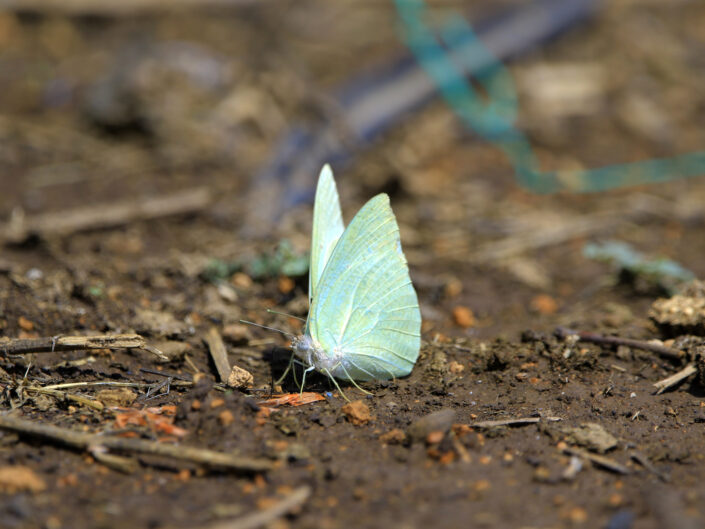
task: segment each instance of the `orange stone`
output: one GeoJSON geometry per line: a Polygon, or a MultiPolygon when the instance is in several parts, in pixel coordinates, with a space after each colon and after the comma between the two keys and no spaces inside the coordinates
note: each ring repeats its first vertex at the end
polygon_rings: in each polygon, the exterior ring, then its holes
{"type": "Polygon", "coordinates": [[[372,418],[370,410],[366,403],[361,400],[357,400],[349,403],[342,407],[341,410],[346,416],[349,422],[357,426],[363,425],[369,422],[372,418]]]}
{"type": "Polygon", "coordinates": [[[463,306],[456,306],[453,310],[453,317],[456,324],[461,327],[466,328],[474,326],[476,324],[476,320],[474,315],[472,311],[467,307],[463,306]]]}
{"type": "Polygon", "coordinates": [[[530,308],[535,312],[545,315],[554,314],[558,308],[558,304],[554,298],[546,294],[539,294],[532,299],[530,303],[530,308]]]}

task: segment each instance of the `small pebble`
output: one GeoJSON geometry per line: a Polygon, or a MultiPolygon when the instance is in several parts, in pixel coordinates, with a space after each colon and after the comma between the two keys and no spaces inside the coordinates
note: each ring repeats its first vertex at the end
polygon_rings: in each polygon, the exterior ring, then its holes
{"type": "Polygon", "coordinates": [[[227,426],[231,424],[235,421],[235,417],[231,411],[226,409],[221,412],[218,416],[218,420],[223,426],[227,426]]]}
{"type": "Polygon", "coordinates": [[[348,421],[357,426],[363,425],[369,422],[372,418],[368,405],[361,400],[357,400],[347,404],[341,408],[342,412],[345,414],[348,421]]]}
{"type": "Polygon", "coordinates": [[[398,428],[395,428],[386,433],[379,436],[379,440],[383,443],[388,444],[402,444],[406,439],[406,435],[404,431],[398,428]]]}
{"type": "Polygon", "coordinates": [[[248,371],[236,365],[232,367],[231,372],[228,378],[227,385],[232,388],[243,389],[249,388],[254,386],[254,378],[252,374],[248,371]]]}
{"type": "Polygon", "coordinates": [[[474,326],[476,324],[476,320],[474,315],[472,311],[467,307],[463,306],[456,306],[453,310],[453,317],[456,324],[461,327],[466,328],[474,326]]]}
{"type": "Polygon", "coordinates": [[[28,332],[33,330],[34,328],[34,323],[28,319],[21,315],[18,319],[18,324],[21,329],[28,332]]]}

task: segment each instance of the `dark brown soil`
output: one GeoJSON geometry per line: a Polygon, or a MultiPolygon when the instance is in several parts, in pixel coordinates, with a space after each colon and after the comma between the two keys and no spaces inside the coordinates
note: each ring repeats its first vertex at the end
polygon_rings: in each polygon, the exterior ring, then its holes
{"type": "MultiPolygon", "coordinates": [[[[397,381],[343,387],[346,396],[368,406],[373,419],[358,425],[341,409],[347,402],[322,376],[311,376],[305,389],[325,395],[325,401],[263,413],[257,403],[267,398],[289,359],[285,336],[237,324],[242,318],[296,333],[301,321],[265,312],[269,308],[306,317],[306,276],[258,276],[256,266],[286,238],[297,256],[306,253],[309,243],[311,204],[292,205],[253,231],[251,180],[289,124],[326,109],[324,92],[375,58],[376,63],[402,48],[393,33],[392,9],[343,2],[335,9],[311,2],[203,14],[69,17],[39,13],[0,13],[0,208],[4,221],[0,259],[0,335],[10,338],[137,332],[173,357],[168,363],[137,350],[96,350],[0,357],[1,407],[17,417],[87,432],[116,433],[115,418],[125,410],[94,409],[22,388],[89,381],[160,384],[166,377],[139,370],[157,370],[192,380],[196,371],[212,382],[218,377],[203,338],[212,326],[224,335],[230,362],[254,374],[252,391],[220,391],[203,381],[194,387],[134,388],[134,408],[177,406],[174,425],[188,432],[178,443],[277,461],[274,470],[257,475],[209,469],[153,456],[122,453],[140,463],[135,473],[121,473],[84,452],[0,430],[0,468],[27,466],[44,486],[33,489],[16,475],[0,487],[0,526],[10,528],[193,528],[265,511],[305,484],[313,494],[293,512],[268,522],[271,528],[415,527],[672,529],[705,527],[705,391],[696,376],[658,396],[653,385],[685,365],[636,348],[569,343],[552,335],[557,325],[643,340],[675,338],[648,319],[649,306],[670,287],[646,278],[620,276],[613,266],[584,258],[584,243],[610,239],[627,242],[647,256],[665,256],[705,278],[705,180],[698,178],[597,194],[534,195],[516,186],[511,168],[499,149],[469,136],[441,102],[430,103],[369,148],[337,175],[346,221],[373,193],[389,191],[424,317],[422,354],[411,376],[397,381]],[[187,213],[60,231],[57,223],[84,207],[138,202],[204,186],[214,198],[187,213]],[[602,456],[625,467],[624,475],[565,452],[581,446],[569,429],[596,422],[618,442],[602,456]],[[165,58],[186,42],[185,60],[211,69],[191,79],[165,58]],[[13,236],[10,219],[32,221],[47,213],[58,215],[35,233],[13,236]],[[514,426],[472,427],[478,421],[539,417],[539,422],[514,426]],[[429,427],[417,421],[443,409],[455,415],[429,427]],[[214,278],[214,264],[241,264],[214,278]],[[325,47],[310,34],[325,27],[325,47]]],[[[614,1],[592,21],[511,66],[522,100],[521,122],[546,169],[590,167],[688,152],[705,148],[705,96],[702,60],[705,50],[705,4],[684,1],[667,10],[657,2],[614,1]],[[564,93],[563,107],[544,104],[531,72],[562,65],[600,69],[587,103],[564,93]]],[[[142,425],[127,432],[149,440],[166,436],[142,425]]],[[[67,389],[71,393],[97,399],[102,387],[67,389]]],[[[290,375],[281,390],[299,391],[290,375]]],[[[475,11],[488,13],[491,2],[480,2],[475,11]]]]}

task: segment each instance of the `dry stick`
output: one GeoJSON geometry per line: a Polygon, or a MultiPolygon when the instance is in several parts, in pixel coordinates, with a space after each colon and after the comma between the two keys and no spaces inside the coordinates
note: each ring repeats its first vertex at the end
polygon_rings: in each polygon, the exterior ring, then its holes
{"type": "Polygon", "coordinates": [[[24,435],[44,438],[77,449],[90,450],[95,446],[102,446],[114,450],[149,454],[170,457],[178,460],[185,461],[216,467],[245,472],[263,472],[273,468],[273,462],[268,460],[242,457],[226,453],[180,445],[170,445],[158,442],[105,435],[90,434],[13,417],[6,414],[0,416],[0,429],[8,430],[24,435]]]}
{"type": "Polygon", "coordinates": [[[215,365],[220,381],[224,383],[227,383],[231,370],[230,364],[228,358],[226,349],[224,343],[220,334],[215,327],[211,327],[205,336],[205,340],[209,348],[210,353],[215,365]]]}
{"type": "Polygon", "coordinates": [[[61,400],[70,400],[78,404],[90,407],[99,411],[101,411],[105,408],[102,402],[79,395],[76,395],[56,390],[57,389],[29,386],[25,386],[20,389],[27,391],[41,394],[48,395],[61,400]]]}
{"type": "Polygon", "coordinates": [[[196,212],[202,210],[211,204],[213,197],[209,189],[204,187],[198,187],[160,196],[156,198],[145,198],[131,197],[116,203],[107,203],[76,208],[66,211],[52,212],[28,218],[20,219],[0,227],[0,237],[10,242],[19,242],[34,234],[40,236],[72,234],[76,232],[119,226],[138,220],[145,220],[174,215],[196,212]]]}
{"type": "Polygon", "coordinates": [[[666,482],[670,482],[670,476],[666,473],[662,472],[658,469],[650,462],[646,456],[638,452],[632,452],[630,455],[631,459],[637,462],[641,465],[647,470],[657,476],[661,481],[666,482]]]}
{"type": "Polygon", "coordinates": [[[688,364],[685,368],[670,376],[654,383],[653,385],[657,388],[656,395],[660,395],[661,394],[670,388],[676,385],[693,374],[697,372],[697,368],[692,364],[688,364]]]}
{"type": "Polygon", "coordinates": [[[491,263],[512,257],[529,251],[559,244],[573,239],[600,231],[624,221],[621,217],[624,213],[611,211],[571,219],[562,224],[529,233],[521,233],[497,242],[489,243],[473,252],[470,258],[462,256],[467,261],[477,264],[491,263]]]}
{"type": "Polygon", "coordinates": [[[164,13],[176,10],[200,10],[212,8],[220,10],[242,8],[262,3],[262,0],[170,0],[166,3],[162,0],[123,0],[119,2],[106,2],[102,0],[4,0],[4,8],[11,10],[36,11],[44,14],[49,13],[67,15],[131,16],[164,13]]]}
{"type": "MultiPolygon", "coordinates": [[[[49,390],[54,390],[67,389],[81,387],[110,386],[113,387],[122,387],[142,389],[154,386],[153,383],[120,382],[117,381],[84,381],[80,382],[66,383],[43,386],[42,389],[49,390]]],[[[189,386],[193,383],[185,385],[189,386]]],[[[175,386],[175,383],[171,384],[175,386]]]]}
{"type": "Polygon", "coordinates": [[[631,473],[631,469],[609,458],[595,454],[576,448],[567,447],[563,449],[564,453],[582,458],[590,461],[594,464],[616,473],[626,475],[631,473]]]}
{"type": "Polygon", "coordinates": [[[135,459],[116,455],[108,453],[106,448],[103,446],[93,446],[89,448],[90,454],[99,462],[108,467],[126,474],[131,474],[135,472],[139,469],[139,464],[135,459]]]}
{"type": "Polygon", "coordinates": [[[476,428],[490,428],[502,426],[520,426],[528,424],[533,424],[541,422],[555,422],[563,420],[559,417],[532,417],[528,418],[518,418],[499,420],[482,421],[470,424],[471,427],[476,428]]]}
{"type": "Polygon", "coordinates": [[[77,336],[65,336],[47,337],[32,339],[0,339],[0,353],[7,355],[15,355],[33,353],[45,353],[61,351],[71,351],[87,349],[141,349],[157,356],[162,360],[169,360],[167,356],[156,348],[147,344],[144,338],[136,334],[124,334],[119,335],[77,336]]]}
{"type": "Polygon", "coordinates": [[[579,341],[601,345],[623,345],[655,353],[662,357],[674,360],[681,360],[685,355],[683,351],[643,340],[639,340],[612,336],[607,336],[584,331],[578,331],[562,327],[557,327],[555,333],[557,337],[565,339],[570,336],[577,336],[579,341]]]}
{"type": "Polygon", "coordinates": [[[252,513],[236,519],[228,521],[221,521],[205,526],[205,529],[255,529],[263,526],[268,525],[301,505],[308,499],[311,493],[311,488],[308,486],[303,486],[296,489],[288,496],[274,505],[262,511],[252,513]]]}

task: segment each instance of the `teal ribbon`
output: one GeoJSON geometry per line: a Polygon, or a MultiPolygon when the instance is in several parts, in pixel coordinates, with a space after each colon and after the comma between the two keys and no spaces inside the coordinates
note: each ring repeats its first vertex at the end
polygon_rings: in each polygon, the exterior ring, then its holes
{"type": "Polygon", "coordinates": [[[549,172],[542,172],[527,137],[515,127],[518,111],[518,100],[514,82],[508,70],[482,43],[466,20],[457,13],[450,14],[440,26],[437,37],[426,22],[427,8],[424,0],[394,0],[398,15],[403,39],[422,67],[435,82],[442,96],[455,113],[475,132],[504,151],[514,168],[518,184],[536,193],[552,193],[563,190],[578,192],[595,192],[636,185],[649,184],[705,175],[705,151],[685,154],[669,158],[653,159],[606,166],[592,169],[549,172]],[[473,72],[475,82],[485,93],[481,94],[466,80],[465,72],[473,72]]]}

